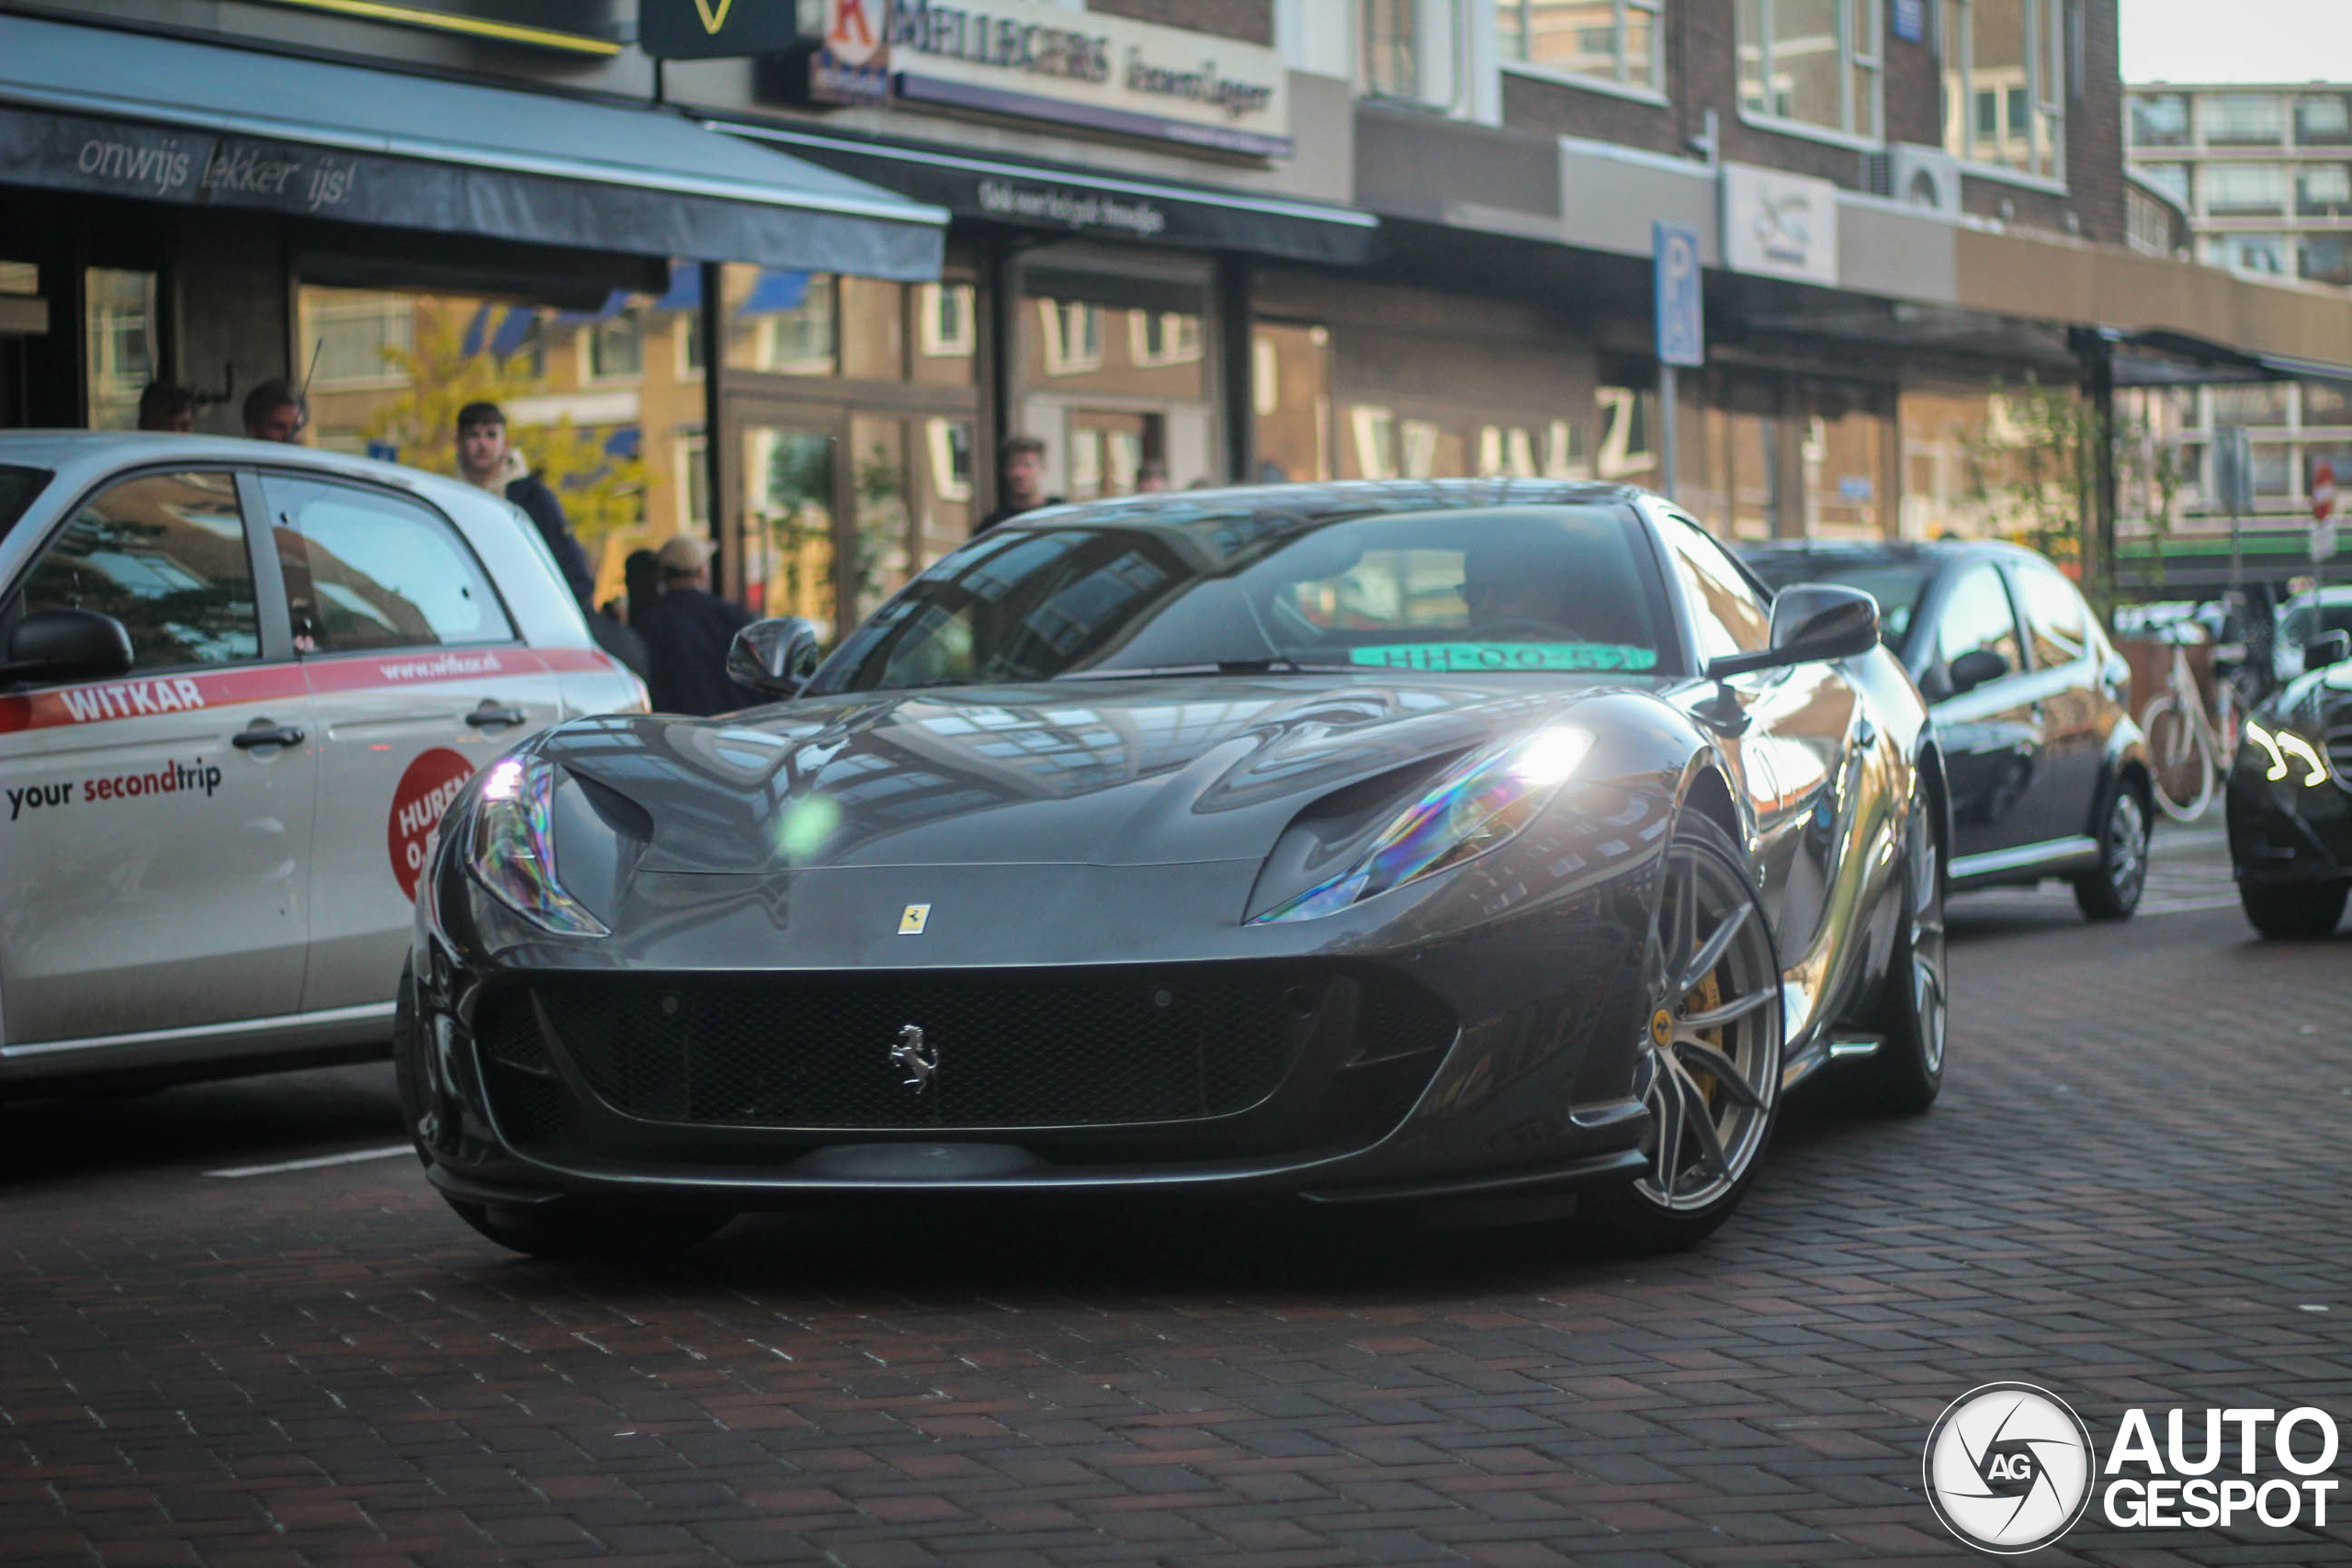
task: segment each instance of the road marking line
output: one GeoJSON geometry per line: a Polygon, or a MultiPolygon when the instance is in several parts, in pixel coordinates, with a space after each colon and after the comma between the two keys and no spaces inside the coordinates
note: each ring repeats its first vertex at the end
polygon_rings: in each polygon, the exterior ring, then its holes
{"type": "Polygon", "coordinates": [[[413,1145],[401,1145],[256,1166],[232,1168],[204,1172],[209,1178],[240,1179],[356,1163],[390,1157],[413,1153],[413,1145]]]}

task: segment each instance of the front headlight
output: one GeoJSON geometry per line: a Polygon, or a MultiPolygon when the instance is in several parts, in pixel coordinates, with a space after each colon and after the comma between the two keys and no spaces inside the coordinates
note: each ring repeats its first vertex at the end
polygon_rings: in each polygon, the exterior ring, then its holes
{"type": "Polygon", "coordinates": [[[1388,821],[1351,868],[1252,919],[1251,924],[1313,919],[1338,912],[1369,897],[1460,863],[1498,846],[1532,822],[1582,762],[1594,741],[1590,732],[1565,725],[1478,750],[1449,767],[1414,804],[1388,821]]]}
{"type": "Polygon", "coordinates": [[[2267,763],[2266,779],[2276,783],[2294,775],[2304,787],[2313,787],[2327,782],[2330,771],[2325,756],[2310,739],[2284,727],[2274,730],[2249,720],[2244,727],[2245,739],[2267,763]]]}
{"type": "Polygon", "coordinates": [[[557,934],[600,937],[609,935],[609,929],[561,886],[557,878],[552,826],[556,768],[534,753],[525,752],[500,760],[483,776],[473,828],[469,863],[477,879],[501,903],[542,928],[557,934]]]}

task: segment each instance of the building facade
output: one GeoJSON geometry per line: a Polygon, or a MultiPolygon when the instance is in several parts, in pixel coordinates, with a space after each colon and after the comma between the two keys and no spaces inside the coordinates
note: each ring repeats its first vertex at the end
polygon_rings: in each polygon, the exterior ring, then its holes
{"type": "MultiPolygon", "coordinates": [[[[564,497],[614,592],[627,554],[684,531],[715,538],[728,592],[838,627],[958,541],[998,499],[992,453],[1012,434],[1045,441],[1049,492],[1070,498],[1240,479],[1521,475],[1613,477],[1667,490],[1726,536],[1924,536],[2019,528],[2005,468],[2029,440],[2028,399],[2088,400],[2172,442],[2200,429],[2203,377],[2305,416],[2283,363],[2352,363],[2352,314],[2334,294],[2191,264],[2186,214],[2125,166],[2114,0],[1020,0],[699,6],[691,0],[431,0],[356,7],[331,0],[118,0],[0,17],[0,423],[121,423],[150,378],[195,385],[208,428],[233,428],[233,399],[266,374],[308,381],[317,441],[446,468],[457,404],[492,395],[564,497]],[[1650,262],[1656,220],[1687,231],[1702,269],[1706,363],[1679,378],[1675,472],[1666,471],[1650,262]],[[232,187],[359,144],[409,151],[369,175],[376,207],[339,215],[232,187]],[[256,145],[209,143],[191,190],[139,189],[137,155],[227,126],[256,145]]],[[[2141,488],[2109,469],[2086,482],[2089,507],[2129,530],[2141,488]]]]}

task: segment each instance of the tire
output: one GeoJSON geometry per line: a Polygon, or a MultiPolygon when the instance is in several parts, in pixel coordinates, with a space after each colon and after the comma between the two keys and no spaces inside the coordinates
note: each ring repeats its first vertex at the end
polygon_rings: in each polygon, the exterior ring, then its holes
{"type": "Polygon", "coordinates": [[[1589,1195],[1582,1211],[1587,1222],[1608,1240],[1631,1250],[1656,1254],[1690,1247],[1715,1231],[1740,1203],[1761,1164],[1779,1111],[1783,1027],[1781,976],[1766,919],[1742,854],[1720,829],[1702,817],[1685,816],[1670,841],[1642,964],[1647,1021],[1640,1044],[1643,1097],[1651,1108],[1650,1169],[1634,1183],[1589,1195]]]}
{"type": "Polygon", "coordinates": [[[2175,821],[2188,823],[2200,818],[2211,805],[2218,784],[2218,771],[2199,728],[2176,694],[2168,693],[2151,701],[2140,719],[2152,761],[2151,774],[2152,794],[2158,807],[2175,821]]]}
{"type": "Polygon", "coordinates": [[[1883,1043],[1860,1066],[1857,1087],[1870,1108],[1894,1115],[1924,1112],[1939,1096],[1944,1072],[1949,1018],[1949,998],[1944,914],[1949,875],[1930,797],[1915,793],[1905,831],[1905,871],[1902,885],[1903,909],[1875,1021],[1883,1043]]]}
{"type": "Polygon", "coordinates": [[[2315,941],[2332,936],[2342,917],[2350,890],[2345,884],[2261,884],[2240,881],[2238,887],[2242,905],[2250,922],[2265,939],[2282,941],[2315,941]]]}
{"type": "Polygon", "coordinates": [[[447,1201],[459,1218],[488,1239],[514,1251],[546,1259],[650,1264],[673,1260],[716,1234],[735,1217],[731,1213],[697,1211],[673,1212],[625,1212],[600,1205],[562,1201],[532,1207],[492,1206],[452,1199],[447,1201]]]}
{"type": "Polygon", "coordinates": [[[2099,833],[2100,859],[2098,867],[2073,879],[2076,905],[2085,917],[2097,922],[2129,919],[2138,908],[2145,886],[2151,825],[2144,807],[2130,783],[2119,778],[2099,833]]]}

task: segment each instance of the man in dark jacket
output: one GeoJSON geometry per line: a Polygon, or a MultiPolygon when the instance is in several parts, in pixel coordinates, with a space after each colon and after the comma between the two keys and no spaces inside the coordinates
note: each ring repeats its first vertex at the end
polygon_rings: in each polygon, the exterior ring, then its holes
{"type": "Polygon", "coordinates": [[[458,468],[468,482],[509,500],[527,515],[546,542],[566,582],[583,611],[594,615],[594,573],[553,491],[529,472],[528,465],[509,442],[505,415],[495,402],[475,401],[458,411],[457,440],[458,468]]]}
{"type": "Polygon", "coordinates": [[[751,705],[763,699],[727,678],[724,660],[737,631],[752,621],[747,610],[709,592],[709,566],[713,547],[707,539],[682,535],[667,540],[656,554],[664,589],[638,616],[633,627],[644,640],[652,663],[649,685],[654,711],[707,716],[751,705]]]}
{"type": "Polygon", "coordinates": [[[1044,506],[1063,504],[1061,497],[1047,495],[1045,486],[1046,444],[1035,436],[1017,434],[1007,437],[999,449],[998,506],[977,523],[972,531],[976,535],[1002,522],[1044,506]]]}

